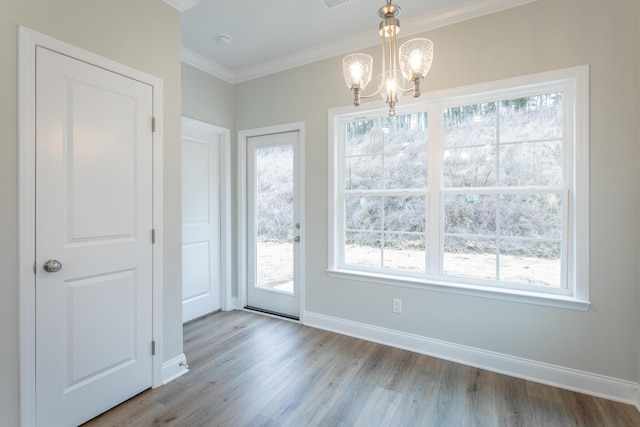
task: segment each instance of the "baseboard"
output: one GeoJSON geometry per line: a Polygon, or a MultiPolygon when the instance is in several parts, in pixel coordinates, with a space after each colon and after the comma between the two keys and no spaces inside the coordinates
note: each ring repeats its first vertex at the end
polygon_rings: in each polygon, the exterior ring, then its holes
{"type": "Polygon", "coordinates": [[[182,354],[170,360],[163,363],[162,370],[162,386],[176,379],[189,372],[187,363],[186,362],[186,356],[182,354]]]}
{"type": "Polygon", "coordinates": [[[305,325],[342,334],[455,362],[527,380],[636,406],[640,411],[640,384],[601,375],[484,350],[425,337],[306,311],[303,316],[305,325]]]}

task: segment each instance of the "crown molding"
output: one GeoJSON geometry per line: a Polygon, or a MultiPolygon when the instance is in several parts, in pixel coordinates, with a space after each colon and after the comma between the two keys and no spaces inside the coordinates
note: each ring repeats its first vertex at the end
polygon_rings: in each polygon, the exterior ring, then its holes
{"type": "MultiPolygon", "coordinates": [[[[233,84],[240,83],[278,72],[348,53],[379,44],[379,35],[374,31],[354,35],[348,38],[325,44],[301,51],[285,57],[280,57],[234,72],[218,65],[183,47],[182,61],[186,63],[233,84]],[[185,51],[189,52],[188,57],[185,56],[185,51]]],[[[441,9],[432,14],[427,14],[402,21],[402,38],[406,37],[498,12],[538,1],[539,0],[468,0],[458,5],[441,9]]]]}
{"type": "Polygon", "coordinates": [[[163,0],[164,2],[172,7],[181,13],[191,8],[199,3],[199,0],[163,0]]]}
{"type": "Polygon", "coordinates": [[[183,46],[181,49],[181,61],[186,64],[190,65],[213,76],[232,84],[237,83],[234,72],[214,62],[183,46]]]}

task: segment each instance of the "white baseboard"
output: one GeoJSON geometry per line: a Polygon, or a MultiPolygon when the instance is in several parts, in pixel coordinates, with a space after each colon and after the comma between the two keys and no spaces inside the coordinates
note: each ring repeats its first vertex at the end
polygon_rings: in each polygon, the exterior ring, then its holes
{"type": "Polygon", "coordinates": [[[523,379],[636,406],[640,411],[640,383],[627,381],[601,375],[484,350],[393,330],[324,315],[307,311],[304,315],[305,325],[342,334],[459,363],[523,379]]]}
{"type": "Polygon", "coordinates": [[[163,363],[162,370],[162,386],[176,379],[189,372],[187,363],[186,362],[186,356],[182,354],[170,360],[163,363]]]}

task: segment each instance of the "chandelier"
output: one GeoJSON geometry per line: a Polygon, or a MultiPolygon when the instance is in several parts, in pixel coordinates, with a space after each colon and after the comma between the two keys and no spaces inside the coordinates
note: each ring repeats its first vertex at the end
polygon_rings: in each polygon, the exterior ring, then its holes
{"type": "Polygon", "coordinates": [[[433,56],[433,44],[430,40],[422,38],[410,40],[402,44],[396,57],[396,38],[400,28],[397,17],[401,11],[400,7],[391,3],[391,0],[387,0],[387,4],[379,9],[378,14],[382,20],[379,26],[379,32],[382,38],[382,72],[378,77],[378,87],[375,93],[366,96],[362,94],[371,78],[373,59],[370,55],[359,53],[352,54],[343,58],[343,72],[346,84],[354,94],[354,105],[359,107],[362,98],[369,98],[379,94],[385,99],[389,107],[389,116],[395,116],[395,107],[401,94],[412,91],[413,97],[420,97],[420,84],[430,69],[433,56]],[[400,66],[398,71],[398,61],[400,66]]]}

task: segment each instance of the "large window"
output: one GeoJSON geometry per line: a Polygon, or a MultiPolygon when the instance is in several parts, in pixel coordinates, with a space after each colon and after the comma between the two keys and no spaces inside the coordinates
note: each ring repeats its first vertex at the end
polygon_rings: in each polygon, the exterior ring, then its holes
{"type": "Polygon", "coordinates": [[[572,307],[585,308],[588,303],[588,120],[587,66],[437,93],[422,103],[398,108],[398,116],[388,117],[384,109],[369,111],[346,109],[331,109],[331,133],[334,137],[331,163],[330,274],[391,284],[434,288],[572,307]]]}

